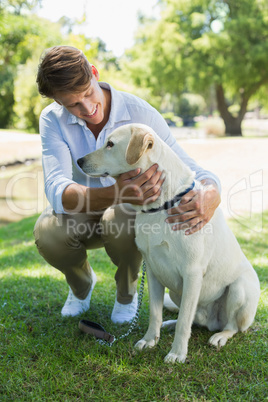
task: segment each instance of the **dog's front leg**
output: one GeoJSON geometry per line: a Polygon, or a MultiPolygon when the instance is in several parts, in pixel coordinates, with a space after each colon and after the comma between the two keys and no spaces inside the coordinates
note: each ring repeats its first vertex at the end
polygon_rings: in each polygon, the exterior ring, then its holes
{"type": "Polygon", "coordinates": [[[149,293],[150,313],[149,326],[147,331],[145,335],[141,340],[136,343],[135,349],[141,350],[144,348],[151,348],[155,346],[159,340],[160,336],[160,330],[162,323],[162,316],[164,293],[165,289],[163,285],[159,283],[159,282],[152,271],[148,264],[146,264],[146,269],[148,285],[149,293]]]}
{"type": "Polygon", "coordinates": [[[172,363],[177,361],[183,363],[186,359],[188,348],[188,341],[190,337],[191,332],[191,328],[194,318],[200,294],[202,283],[202,274],[197,271],[183,277],[183,288],[180,309],[175,331],[175,337],[172,345],[172,349],[165,358],[165,362],[172,363]]]}

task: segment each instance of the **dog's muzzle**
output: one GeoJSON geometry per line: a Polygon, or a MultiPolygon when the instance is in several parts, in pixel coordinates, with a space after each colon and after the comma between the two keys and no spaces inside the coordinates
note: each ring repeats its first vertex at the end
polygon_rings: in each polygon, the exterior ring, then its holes
{"type": "MultiPolygon", "coordinates": [[[[95,176],[94,173],[95,169],[96,171],[97,166],[93,164],[87,164],[85,167],[85,159],[83,156],[81,159],[80,157],[77,161],[78,166],[86,173],[89,175],[95,176]],[[84,166],[85,168],[85,169],[83,168],[84,166]]],[[[97,177],[105,177],[109,176],[109,172],[105,172],[102,174],[98,174],[97,177]]]]}

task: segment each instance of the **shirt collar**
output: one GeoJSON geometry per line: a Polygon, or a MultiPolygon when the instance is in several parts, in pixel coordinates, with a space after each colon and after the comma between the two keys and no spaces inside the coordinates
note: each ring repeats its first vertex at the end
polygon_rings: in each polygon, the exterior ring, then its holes
{"type": "MultiPolygon", "coordinates": [[[[99,82],[100,87],[111,91],[111,109],[109,119],[105,127],[107,128],[111,128],[118,122],[126,121],[131,120],[131,117],[128,110],[121,92],[116,90],[107,83],[105,82],[99,82]]],[[[67,124],[79,124],[84,127],[87,123],[82,119],[75,116],[66,110],[69,114],[67,124]]]]}

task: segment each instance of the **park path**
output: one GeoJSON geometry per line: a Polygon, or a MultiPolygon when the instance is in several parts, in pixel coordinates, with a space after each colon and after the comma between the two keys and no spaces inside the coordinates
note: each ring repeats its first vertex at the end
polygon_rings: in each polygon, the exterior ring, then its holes
{"type": "Polygon", "coordinates": [[[28,159],[35,159],[41,157],[41,143],[39,135],[23,133],[19,133],[15,131],[10,131],[6,132],[4,131],[0,132],[0,166],[7,164],[11,164],[18,161],[23,162],[28,159]]]}
{"type": "MultiPolygon", "coordinates": [[[[177,129],[172,129],[174,135],[179,143],[187,153],[197,161],[203,168],[213,171],[220,178],[222,186],[222,208],[227,218],[233,217],[239,220],[242,215],[250,221],[252,212],[260,213],[263,210],[268,209],[268,160],[267,156],[268,146],[268,138],[201,138],[197,139],[189,138],[185,138],[181,139],[181,131],[177,129]]],[[[13,163],[17,160],[22,161],[28,159],[37,159],[41,157],[41,145],[39,135],[23,134],[14,132],[0,133],[0,166],[9,163],[13,163]]]]}
{"type": "MultiPolygon", "coordinates": [[[[196,160],[202,167],[215,173],[220,179],[222,187],[222,199],[221,206],[225,214],[226,218],[234,218],[244,223],[247,218],[249,227],[252,219],[252,214],[261,212],[268,209],[268,160],[267,156],[268,146],[268,138],[221,138],[217,139],[178,140],[180,144],[188,154],[196,160]]],[[[258,228],[261,230],[261,221],[258,228]]]]}

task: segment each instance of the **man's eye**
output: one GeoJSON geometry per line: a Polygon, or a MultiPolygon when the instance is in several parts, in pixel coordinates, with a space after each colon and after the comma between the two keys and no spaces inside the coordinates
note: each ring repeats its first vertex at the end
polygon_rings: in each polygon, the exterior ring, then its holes
{"type": "Polygon", "coordinates": [[[111,141],[108,141],[107,144],[106,148],[107,147],[108,148],[112,148],[114,145],[115,144],[111,141]]]}

